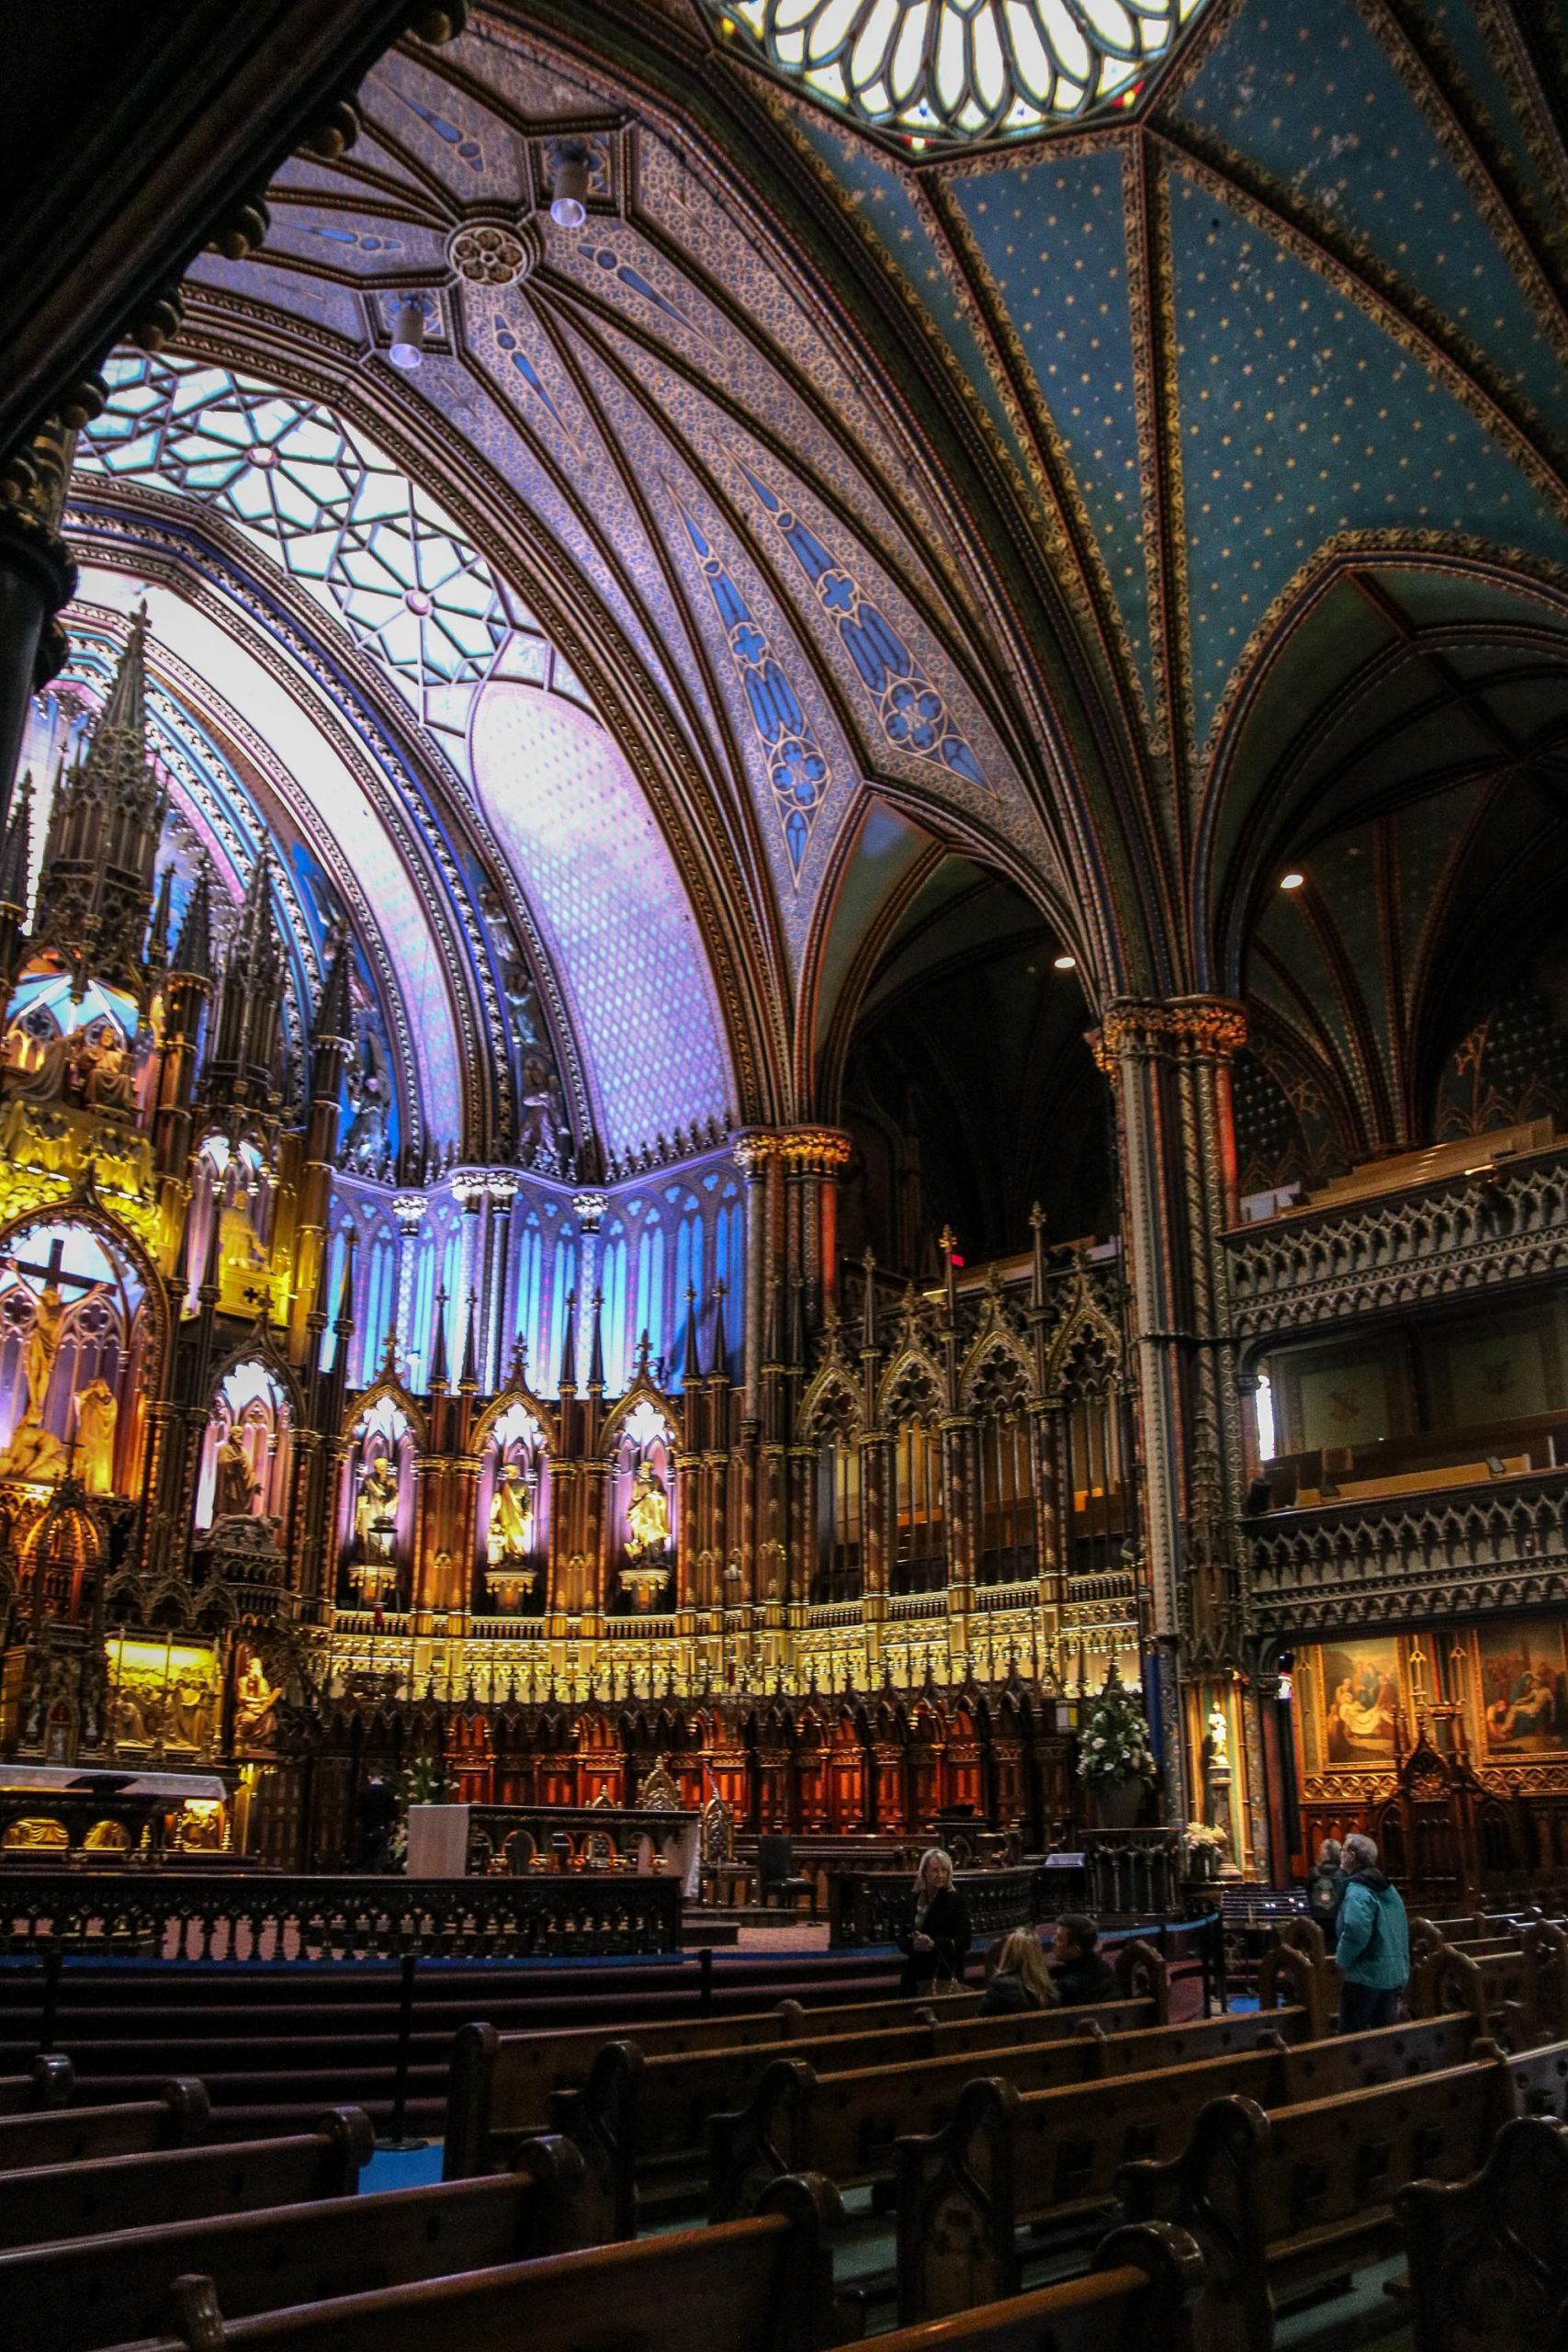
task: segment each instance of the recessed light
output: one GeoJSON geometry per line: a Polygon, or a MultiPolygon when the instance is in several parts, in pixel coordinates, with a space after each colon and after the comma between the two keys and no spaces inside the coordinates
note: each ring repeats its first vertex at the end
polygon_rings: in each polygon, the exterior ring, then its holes
{"type": "Polygon", "coordinates": [[[1298,870],[1290,870],[1281,876],[1279,887],[1284,891],[1293,891],[1304,886],[1305,876],[1298,870]]]}
{"type": "Polygon", "coordinates": [[[1060,971],[1076,969],[1076,957],[1069,954],[1063,953],[1054,959],[1054,967],[1060,971]]]}

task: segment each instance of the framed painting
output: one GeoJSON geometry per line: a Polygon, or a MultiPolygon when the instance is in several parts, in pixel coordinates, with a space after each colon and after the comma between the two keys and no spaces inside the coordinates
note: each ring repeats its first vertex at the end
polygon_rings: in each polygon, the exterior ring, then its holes
{"type": "Polygon", "coordinates": [[[1552,1618],[1511,1617],[1482,1623],[1477,1630],[1481,1695],[1482,1733],[1486,1755],[1492,1758],[1568,1754],[1568,1667],[1562,1622],[1552,1618]]]}
{"type": "Polygon", "coordinates": [[[1402,1702],[1399,1645],[1393,1636],[1353,1636],[1314,1650],[1310,1712],[1302,1727],[1309,1770],[1389,1769],[1395,1760],[1396,1717],[1402,1702]]]}

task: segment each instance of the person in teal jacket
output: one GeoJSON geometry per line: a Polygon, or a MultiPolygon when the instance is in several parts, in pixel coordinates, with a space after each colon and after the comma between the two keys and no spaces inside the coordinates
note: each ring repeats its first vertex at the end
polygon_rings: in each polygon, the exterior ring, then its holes
{"type": "Polygon", "coordinates": [[[1410,1970],[1406,1912],[1402,1899],[1380,1866],[1377,1844],[1369,1837],[1356,1832],[1344,1840],[1341,1865],[1348,1877],[1338,1916],[1336,1956],[1341,1977],[1339,2031],[1353,2032],[1395,2024],[1410,1970]]]}

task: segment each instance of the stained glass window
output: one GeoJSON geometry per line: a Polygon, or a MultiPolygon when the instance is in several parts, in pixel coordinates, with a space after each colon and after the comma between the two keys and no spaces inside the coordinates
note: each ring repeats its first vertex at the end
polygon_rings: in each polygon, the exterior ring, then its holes
{"type": "Polygon", "coordinates": [[[759,51],[769,64],[860,120],[919,138],[975,138],[1034,131],[1132,96],[1143,74],[1164,56],[1182,27],[1196,15],[1203,0],[707,0],[719,23],[759,51]]]}
{"type": "Polygon", "coordinates": [[[467,774],[467,734],[473,695],[491,676],[546,683],[581,703],[586,697],[527,612],[441,507],[367,436],[309,399],[202,363],[122,351],[106,364],[108,402],[77,444],[76,470],[119,480],[146,480],[214,508],[284,567],[381,667],[467,774]]]}

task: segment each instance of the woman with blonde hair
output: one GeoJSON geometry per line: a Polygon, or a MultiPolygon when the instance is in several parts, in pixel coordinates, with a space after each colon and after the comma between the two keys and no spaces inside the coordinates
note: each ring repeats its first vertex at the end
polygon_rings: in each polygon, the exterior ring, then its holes
{"type": "Polygon", "coordinates": [[[967,1905],[955,1885],[952,1858],[941,1848],[931,1848],[920,1859],[911,1901],[909,1927],[899,1939],[906,1957],[899,1990],[907,1995],[930,1990],[938,1980],[962,1984],[971,1933],[967,1905]]]}
{"type": "Polygon", "coordinates": [[[1056,1990],[1046,1967],[1042,1945],[1032,1927],[1021,1927],[1011,1931],[1001,1945],[996,1970],[986,1989],[982,2010],[987,2013],[1010,2013],[1044,2008],[1057,2001],[1056,1990]]]}

